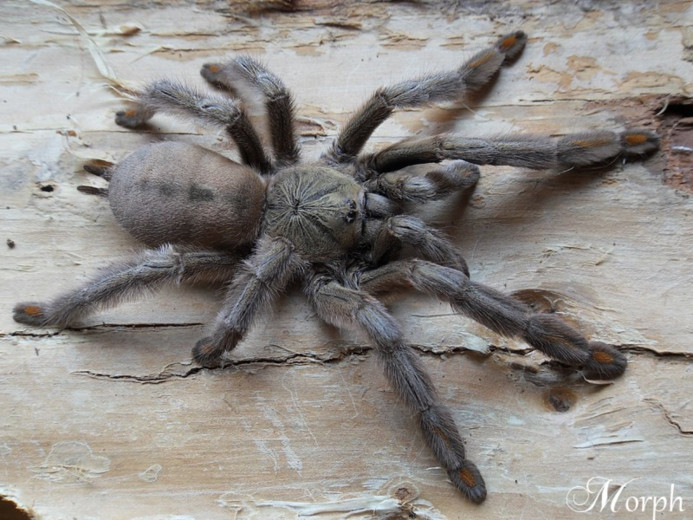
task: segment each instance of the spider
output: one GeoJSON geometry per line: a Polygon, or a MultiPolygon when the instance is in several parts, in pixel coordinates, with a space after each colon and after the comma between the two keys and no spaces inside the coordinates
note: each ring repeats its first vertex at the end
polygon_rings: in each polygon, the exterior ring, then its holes
{"type": "Polygon", "coordinates": [[[89,313],[150,289],[183,282],[211,282],[229,286],[210,336],[197,341],[192,352],[195,361],[205,367],[223,366],[225,357],[241,341],[253,322],[291,281],[298,281],[319,318],[333,325],[361,329],[375,345],[388,382],[403,402],[415,412],[424,438],[453,483],[471,502],[480,503],[487,497],[485,482],[475,464],[466,458],[462,440],[450,410],[442,403],[420,360],[406,344],[400,326],[377,297],[395,289],[412,288],[448,301],[454,309],[500,334],[520,338],[552,358],[579,371],[589,380],[611,380],[623,374],[628,360],[614,346],[588,340],[553,314],[538,314],[522,302],[471,279],[465,260],[444,234],[404,211],[408,202],[425,203],[474,186],[479,177],[478,165],[508,165],[533,169],[574,168],[604,164],[621,157],[640,157],[658,150],[658,136],[645,130],[604,131],[570,134],[557,138],[521,135],[485,139],[446,135],[403,140],[373,153],[361,152],[373,131],[397,109],[453,100],[488,83],[504,63],[512,62],[525,46],[526,33],[517,31],[504,36],[453,71],[428,75],[378,89],[352,117],[316,163],[301,163],[298,141],[293,129],[294,109],[291,95],[281,80],[250,56],[202,66],[201,75],[217,92],[202,93],[170,80],[158,80],[136,92],[136,108],[116,113],[116,123],[127,128],[141,127],[157,112],[167,112],[224,128],[238,148],[240,163],[193,144],[160,142],[140,148],[116,165],[86,165],[86,170],[109,179],[108,198],[118,223],[151,248],[108,268],[81,287],[44,303],[22,302],[14,307],[14,320],[28,325],[68,327],[89,313]],[[251,90],[264,104],[273,154],[267,153],[245,110],[251,90]],[[428,164],[426,172],[415,176],[405,167],[428,164]],[[409,256],[397,254],[402,246],[413,246],[409,256]]]}

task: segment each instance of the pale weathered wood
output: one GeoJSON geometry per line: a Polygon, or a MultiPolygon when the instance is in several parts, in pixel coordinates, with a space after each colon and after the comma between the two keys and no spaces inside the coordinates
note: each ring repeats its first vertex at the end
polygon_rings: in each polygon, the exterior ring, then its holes
{"type": "MultiPolygon", "coordinates": [[[[557,134],[578,129],[621,128],[630,121],[661,132],[664,151],[643,163],[616,164],[608,171],[573,173],[532,172],[511,168],[486,168],[472,195],[426,207],[424,215],[447,228],[466,255],[474,278],[556,310],[590,336],[619,345],[631,361],[625,377],[606,388],[577,383],[553,387],[522,371],[513,364],[540,366],[544,359],[520,343],[495,336],[469,320],[453,316],[448,306],[412,293],[391,304],[413,346],[418,349],[462,429],[470,456],[488,479],[489,498],[483,506],[470,505],[451,487],[422,440],[413,417],[393,398],[366,340],[322,325],[297,291],[282,299],[273,316],[264,318],[234,355],[235,367],[200,371],[190,360],[190,349],[218,308],[219,294],[213,290],[175,289],[95,315],[78,331],[34,330],[12,322],[10,309],[17,300],[45,298],[86,279],[99,266],[140,246],[117,227],[105,200],[78,192],[76,186],[105,184],[80,170],[84,158],[118,159],[159,133],[138,134],[115,127],[113,114],[124,102],[105,85],[85,42],[64,14],[46,5],[7,0],[1,4],[0,153],[2,312],[0,316],[0,494],[33,511],[36,518],[255,518],[307,516],[369,518],[413,511],[422,518],[583,518],[565,505],[569,490],[599,476],[627,486],[623,496],[669,497],[672,484],[684,507],[657,518],[690,518],[693,513],[693,410],[691,402],[693,205],[690,198],[690,121],[681,105],[692,92],[691,2],[556,2],[497,2],[487,14],[482,2],[368,3],[296,2],[297,10],[264,10],[269,1],[248,10],[236,2],[117,2],[60,4],[85,28],[121,80],[141,82],[167,74],[196,82],[200,64],[227,54],[248,53],[261,57],[295,91],[305,158],[316,157],[335,134],[339,124],[377,85],[453,66],[505,32],[520,27],[531,36],[526,51],[512,67],[504,70],[486,97],[469,101],[470,110],[441,107],[399,114],[377,132],[374,147],[408,135],[452,131],[482,136],[519,131],[557,134]]],[[[225,141],[194,126],[158,116],[152,124],[163,135],[223,150],[225,141]]],[[[622,499],[619,511],[598,517],[651,518],[651,513],[628,513],[622,499]]]]}

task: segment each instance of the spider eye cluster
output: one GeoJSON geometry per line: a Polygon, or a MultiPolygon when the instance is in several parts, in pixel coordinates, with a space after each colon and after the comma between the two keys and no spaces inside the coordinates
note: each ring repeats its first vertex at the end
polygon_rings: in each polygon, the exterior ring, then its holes
{"type": "Polygon", "coordinates": [[[356,201],[352,199],[346,201],[349,209],[345,216],[345,221],[350,224],[354,222],[357,218],[359,214],[356,201]]]}
{"type": "Polygon", "coordinates": [[[268,188],[263,225],[263,232],[273,237],[284,237],[291,241],[301,254],[314,260],[324,260],[340,256],[354,246],[360,237],[363,211],[360,206],[362,187],[349,177],[331,168],[313,165],[296,167],[284,170],[275,176],[268,188]]]}

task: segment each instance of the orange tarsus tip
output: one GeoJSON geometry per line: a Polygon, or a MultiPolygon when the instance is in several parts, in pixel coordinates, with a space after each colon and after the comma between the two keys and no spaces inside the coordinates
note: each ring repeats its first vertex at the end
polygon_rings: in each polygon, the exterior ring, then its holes
{"type": "Polygon", "coordinates": [[[601,364],[609,364],[613,363],[614,359],[612,355],[606,352],[600,351],[595,351],[592,356],[595,361],[601,364]]]}
{"type": "Polygon", "coordinates": [[[24,314],[28,315],[29,316],[39,316],[42,314],[42,310],[40,306],[34,305],[27,305],[23,310],[24,314]]]}
{"type": "Polygon", "coordinates": [[[130,109],[125,112],[125,117],[131,118],[135,116],[137,114],[137,110],[135,109],[130,109]]]}
{"type": "Polygon", "coordinates": [[[468,469],[464,468],[459,471],[459,475],[463,483],[472,489],[476,484],[476,480],[475,478],[468,469]]]}
{"type": "Polygon", "coordinates": [[[208,66],[209,73],[210,72],[215,74],[219,72],[221,68],[219,65],[215,64],[212,64],[208,66]]]}
{"type": "Polygon", "coordinates": [[[645,134],[639,133],[641,134],[628,134],[626,137],[626,141],[628,145],[639,145],[644,143],[648,141],[649,137],[645,134]]]}
{"type": "Polygon", "coordinates": [[[509,49],[514,45],[515,45],[517,41],[517,37],[514,35],[510,35],[502,40],[500,44],[500,46],[501,50],[505,51],[509,49]]]}

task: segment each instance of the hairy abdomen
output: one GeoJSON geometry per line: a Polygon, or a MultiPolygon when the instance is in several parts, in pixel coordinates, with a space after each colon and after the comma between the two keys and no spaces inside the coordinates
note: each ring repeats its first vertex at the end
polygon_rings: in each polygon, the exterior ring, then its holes
{"type": "Polygon", "coordinates": [[[162,142],[143,147],[129,156],[112,170],[109,197],[112,210],[119,223],[135,237],[152,246],[168,243],[193,245],[218,249],[231,249],[254,240],[257,234],[265,197],[265,184],[253,170],[208,150],[194,145],[171,142],[162,142]]]}

